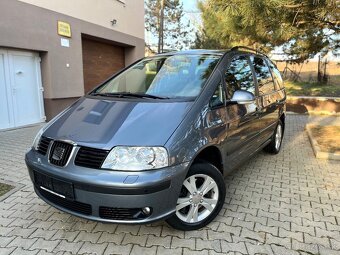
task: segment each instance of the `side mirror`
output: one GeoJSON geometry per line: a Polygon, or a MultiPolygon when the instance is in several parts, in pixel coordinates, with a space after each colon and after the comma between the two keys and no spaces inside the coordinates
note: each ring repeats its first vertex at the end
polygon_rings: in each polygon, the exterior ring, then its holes
{"type": "Polygon", "coordinates": [[[248,91],[244,90],[238,90],[234,92],[233,96],[230,101],[230,102],[240,104],[247,104],[254,103],[255,101],[255,95],[252,93],[248,91]]]}

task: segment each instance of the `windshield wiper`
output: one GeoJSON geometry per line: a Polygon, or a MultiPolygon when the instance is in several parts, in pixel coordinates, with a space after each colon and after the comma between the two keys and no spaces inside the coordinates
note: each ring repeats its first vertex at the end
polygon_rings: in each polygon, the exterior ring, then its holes
{"type": "Polygon", "coordinates": [[[130,97],[139,98],[143,98],[160,99],[169,99],[169,97],[165,97],[148,94],[136,93],[126,92],[108,93],[99,93],[93,92],[95,93],[91,93],[91,95],[96,96],[116,97],[121,98],[126,98],[130,97]]]}

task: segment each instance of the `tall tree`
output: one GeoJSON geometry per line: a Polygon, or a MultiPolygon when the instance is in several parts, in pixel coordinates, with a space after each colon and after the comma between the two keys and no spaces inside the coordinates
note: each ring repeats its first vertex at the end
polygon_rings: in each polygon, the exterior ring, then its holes
{"type": "Polygon", "coordinates": [[[187,46],[189,46],[191,42],[188,35],[192,30],[190,27],[190,21],[185,22],[183,18],[184,14],[183,5],[179,0],[145,0],[145,4],[146,8],[145,16],[146,30],[150,32],[154,38],[158,38],[158,52],[160,53],[166,50],[180,50],[187,46]]]}
{"type": "Polygon", "coordinates": [[[242,45],[256,47],[268,52],[278,46],[282,47],[285,53],[289,56],[291,61],[300,62],[312,57],[318,52],[322,52],[326,53],[330,50],[336,54],[340,47],[340,1],[336,0],[227,0],[206,0],[198,4],[202,12],[203,28],[196,37],[195,46],[200,47],[228,48],[237,45],[242,45]]]}

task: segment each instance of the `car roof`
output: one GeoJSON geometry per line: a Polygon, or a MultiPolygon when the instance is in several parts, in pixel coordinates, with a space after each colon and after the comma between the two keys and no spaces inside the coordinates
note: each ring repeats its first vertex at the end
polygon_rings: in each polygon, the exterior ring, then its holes
{"type": "Polygon", "coordinates": [[[180,51],[175,51],[157,54],[154,56],[164,56],[183,55],[214,55],[221,56],[228,52],[233,52],[231,51],[238,52],[245,52],[264,57],[269,58],[266,54],[255,49],[250,48],[245,46],[236,46],[230,49],[195,49],[180,51]]]}
{"type": "Polygon", "coordinates": [[[203,55],[221,55],[221,56],[229,50],[221,50],[203,49],[190,49],[192,50],[175,51],[164,53],[157,54],[156,56],[160,56],[175,55],[198,55],[196,54],[203,55]]]}

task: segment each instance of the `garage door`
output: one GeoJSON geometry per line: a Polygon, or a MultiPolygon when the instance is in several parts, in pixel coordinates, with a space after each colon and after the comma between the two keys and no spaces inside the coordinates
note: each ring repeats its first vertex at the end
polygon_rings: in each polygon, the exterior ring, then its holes
{"type": "Polygon", "coordinates": [[[43,99],[41,82],[40,63],[39,55],[36,53],[0,49],[0,129],[5,129],[23,126],[41,122],[45,120],[43,105],[43,99]]]}
{"type": "Polygon", "coordinates": [[[84,83],[84,87],[85,93],[89,91],[98,85],[109,77],[116,72],[124,68],[125,64],[124,48],[92,40],[85,38],[82,39],[83,61],[84,83]]]}

